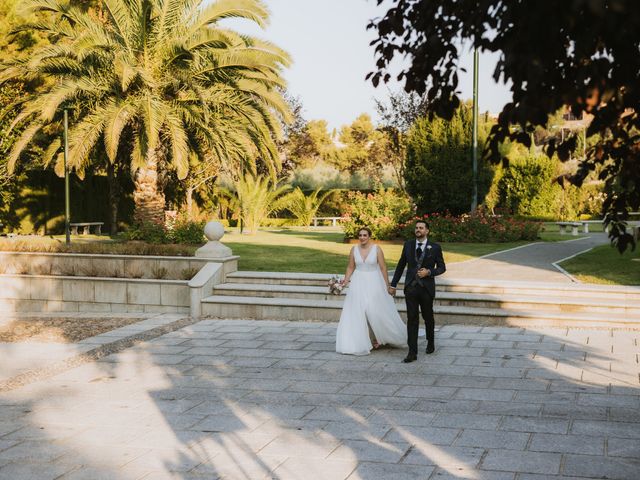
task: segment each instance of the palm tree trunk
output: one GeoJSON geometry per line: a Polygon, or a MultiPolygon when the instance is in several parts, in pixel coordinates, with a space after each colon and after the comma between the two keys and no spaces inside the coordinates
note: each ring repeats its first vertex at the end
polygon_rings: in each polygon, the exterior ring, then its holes
{"type": "Polygon", "coordinates": [[[189,220],[193,220],[193,194],[194,190],[192,182],[189,182],[188,186],[186,190],[186,201],[187,215],[189,220]]]}
{"type": "Polygon", "coordinates": [[[158,187],[158,173],[157,169],[158,165],[157,159],[154,154],[148,161],[146,166],[138,170],[135,179],[135,188],[133,194],[135,206],[134,218],[134,222],[139,225],[147,223],[153,223],[159,225],[164,225],[164,217],[165,197],[158,187]]]}
{"type": "Polygon", "coordinates": [[[115,236],[117,234],[118,224],[118,205],[120,197],[120,186],[118,180],[119,180],[116,173],[116,167],[112,162],[107,162],[107,174],[109,194],[109,232],[111,236],[115,236]]]}

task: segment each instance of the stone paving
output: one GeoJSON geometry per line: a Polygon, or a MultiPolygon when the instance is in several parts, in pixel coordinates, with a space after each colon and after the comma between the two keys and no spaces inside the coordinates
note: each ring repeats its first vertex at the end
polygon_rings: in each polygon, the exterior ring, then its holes
{"type": "Polygon", "coordinates": [[[362,358],[334,354],[335,324],[262,321],[204,320],[125,348],[114,349],[114,353],[0,393],[0,480],[47,479],[337,479],[499,479],[520,480],[609,478],[640,479],[640,331],[446,326],[437,331],[437,352],[408,365],[401,363],[405,350],[382,349],[362,358]]]}

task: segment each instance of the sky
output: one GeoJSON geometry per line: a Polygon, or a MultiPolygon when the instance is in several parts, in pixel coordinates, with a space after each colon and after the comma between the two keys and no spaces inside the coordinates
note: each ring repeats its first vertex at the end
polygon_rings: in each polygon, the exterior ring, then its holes
{"type": "MultiPolygon", "coordinates": [[[[361,113],[368,113],[376,120],[374,97],[384,101],[390,91],[397,91],[402,88],[398,82],[375,88],[364,77],[375,68],[374,48],[369,45],[376,35],[365,29],[370,19],[382,16],[386,10],[385,6],[377,7],[375,0],[263,0],[271,12],[270,25],[263,31],[244,21],[227,21],[226,25],[271,41],[290,53],[294,64],[284,72],[291,94],[299,98],[304,106],[303,115],[307,120],[326,119],[331,129],[350,123],[361,113]]],[[[479,73],[479,111],[484,112],[498,113],[504,104],[510,100],[510,93],[507,87],[495,83],[491,77],[498,57],[481,53],[479,73]]],[[[467,74],[460,72],[460,89],[463,99],[472,99],[472,55],[466,51],[461,65],[467,67],[467,74]]]]}

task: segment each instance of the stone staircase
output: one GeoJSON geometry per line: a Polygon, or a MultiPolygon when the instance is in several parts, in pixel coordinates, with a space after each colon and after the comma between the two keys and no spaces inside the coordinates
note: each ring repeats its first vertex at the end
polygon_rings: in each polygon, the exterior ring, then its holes
{"type": "MultiPolygon", "coordinates": [[[[474,280],[450,280],[445,277],[437,281],[438,292],[434,308],[437,324],[455,323],[485,325],[544,326],[594,326],[632,328],[640,328],[640,288],[596,285],[516,282],[498,282],[474,280]]],[[[202,315],[211,317],[298,320],[336,322],[339,320],[344,297],[329,295],[327,285],[330,275],[323,274],[238,271],[227,275],[226,283],[215,286],[212,295],[202,300],[202,315]]],[[[401,315],[407,317],[401,285],[399,285],[396,301],[401,315]]]]}

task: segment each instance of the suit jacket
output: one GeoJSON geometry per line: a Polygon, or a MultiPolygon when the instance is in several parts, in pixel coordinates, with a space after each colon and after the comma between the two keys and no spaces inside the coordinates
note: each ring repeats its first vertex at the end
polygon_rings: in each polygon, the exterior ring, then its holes
{"type": "Polygon", "coordinates": [[[429,241],[422,247],[427,250],[420,265],[416,262],[416,247],[417,241],[414,239],[405,242],[402,253],[397,265],[391,284],[395,288],[399,282],[406,265],[407,267],[407,273],[405,279],[405,290],[407,285],[413,279],[417,277],[417,271],[421,268],[426,268],[431,271],[430,275],[421,279],[422,286],[427,289],[432,298],[435,298],[435,282],[434,277],[440,275],[446,271],[446,266],[443,259],[442,250],[439,244],[429,241]]]}

